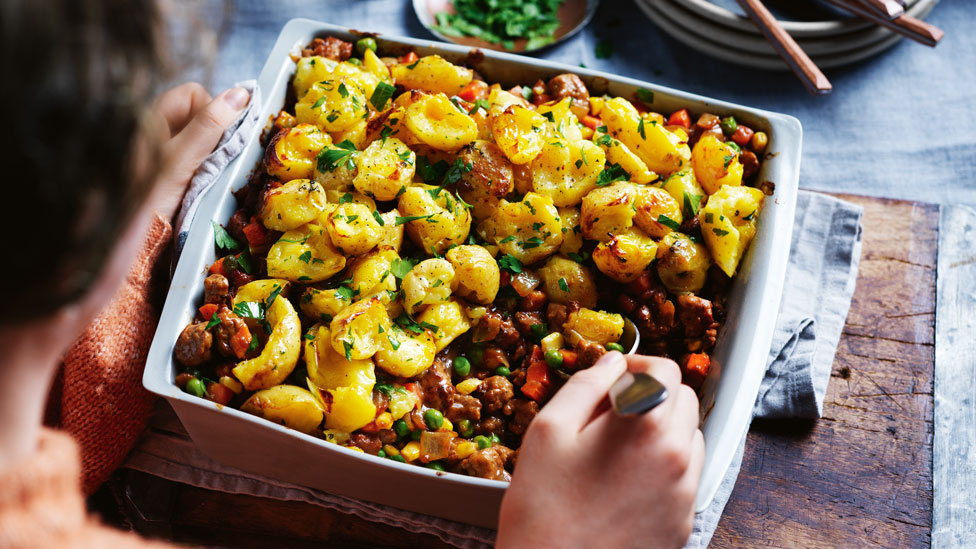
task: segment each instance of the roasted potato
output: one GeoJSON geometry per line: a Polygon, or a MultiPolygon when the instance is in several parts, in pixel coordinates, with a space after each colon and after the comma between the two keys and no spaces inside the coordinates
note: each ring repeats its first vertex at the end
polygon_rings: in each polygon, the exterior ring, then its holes
{"type": "Polygon", "coordinates": [[[429,305],[445,302],[450,298],[452,284],[455,277],[455,273],[451,263],[443,259],[437,258],[432,258],[423,261],[414,266],[403,279],[401,285],[404,306],[407,312],[412,315],[429,305]]]}
{"type": "Polygon", "coordinates": [[[566,304],[574,301],[581,306],[591,308],[596,306],[598,298],[598,292],[593,274],[587,267],[569,259],[559,256],[554,256],[549,258],[545,265],[538,270],[543,282],[542,289],[552,302],[566,304]]]}
{"type": "Polygon", "coordinates": [[[241,405],[241,410],[307,434],[314,434],[323,420],[323,410],[312,394],[303,388],[291,385],[278,385],[273,387],[256,392],[241,405]]]}
{"type": "Polygon", "coordinates": [[[658,274],[662,282],[669,291],[676,294],[689,292],[696,293],[701,290],[707,279],[707,271],[711,264],[711,257],[705,245],[694,242],[689,236],[676,231],[668,234],[658,243],[657,256],[658,260],[656,264],[658,274]]]}
{"type": "Polygon", "coordinates": [[[354,295],[354,301],[379,292],[396,290],[396,278],[391,272],[392,262],[400,259],[398,254],[390,247],[381,247],[356,259],[349,268],[347,278],[352,280],[348,284],[354,295]]]}
{"type": "Polygon", "coordinates": [[[424,91],[430,93],[442,93],[448,96],[456,94],[473,79],[473,72],[469,69],[455,65],[437,55],[425,56],[410,64],[399,63],[392,66],[391,72],[396,82],[407,89],[424,91]]]}
{"type": "Polygon", "coordinates": [[[389,201],[394,199],[409,186],[415,173],[416,155],[403,142],[396,138],[390,137],[386,139],[374,141],[360,154],[357,163],[358,171],[352,182],[356,189],[365,195],[381,201],[389,201]]]}
{"type": "Polygon", "coordinates": [[[471,222],[471,215],[467,208],[446,190],[428,185],[418,184],[409,188],[400,197],[397,208],[404,214],[396,223],[406,224],[406,232],[413,242],[428,253],[441,254],[453,245],[463,244],[469,233],[471,222]]]}
{"type": "Polygon", "coordinates": [[[267,173],[284,183],[296,179],[308,179],[313,178],[317,155],[325,147],[331,145],[331,137],[312,124],[299,124],[291,128],[283,129],[276,133],[267,147],[264,162],[267,173]]]}
{"type": "Polygon", "coordinates": [[[564,325],[564,332],[567,344],[574,345],[579,339],[603,345],[618,341],[622,335],[624,326],[624,318],[618,314],[592,310],[588,308],[582,308],[569,314],[564,325]]]}
{"type": "Polygon", "coordinates": [[[383,228],[374,217],[375,210],[371,211],[367,206],[352,201],[339,205],[328,215],[326,228],[334,246],[344,254],[351,255],[358,255],[368,252],[377,246],[384,236],[383,228]]]}
{"type": "Polygon", "coordinates": [[[391,329],[380,338],[381,347],[373,357],[376,365],[391,375],[403,377],[410,377],[417,376],[432,365],[437,351],[433,333],[428,329],[421,328],[416,331],[404,329],[397,325],[393,325],[391,329]]]}
{"type": "Polygon", "coordinates": [[[338,288],[325,290],[309,287],[305,291],[300,299],[299,308],[308,318],[317,319],[329,323],[343,309],[352,303],[352,292],[338,288]]]}
{"type": "Polygon", "coordinates": [[[413,136],[422,142],[436,149],[444,151],[457,151],[478,138],[478,128],[474,120],[465,113],[460,111],[444,94],[428,95],[414,93],[412,96],[421,96],[413,100],[406,110],[403,123],[413,136]]]}
{"type": "Polygon", "coordinates": [[[574,142],[582,140],[582,136],[578,119],[571,109],[572,104],[572,98],[566,96],[565,98],[541,104],[537,108],[537,112],[545,117],[549,122],[545,127],[545,135],[549,140],[558,139],[574,142]]]}
{"type": "Polygon", "coordinates": [[[376,380],[373,362],[369,359],[350,360],[341,354],[336,352],[331,343],[331,333],[328,326],[317,323],[308,330],[304,344],[304,356],[309,378],[318,387],[324,389],[335,389],[341,387],[358,387],[369,390],[373,388],[376,380]]]}
{"type": "Polygon", "coordinates": [[[728,143],[721,142],[714,135],[706,134],[695,144],[691,163],[696,177],[703,188],[710,195],[715,194],[724,185],[737,186],[742,184],[743,167],[739,160],[739,152],[728,143]]]}
{"type": "Polygon", "coordinates": [[[490,242],[495,243],[501,251],[514,257],[524,264],[530,264],[543,259],[556,252],[563,241],[562,227],[557,210],[553,204],[551,198],[531,192],[525,195],[521,202],[510,202],[502,200],[496,214],[482,223],[482,232],[490,242]]]}
{"type": "Polygon", "coordinates": [[[764,196],[761,190],[739,185],[724,185],[710,197],[706,205],[699,212],[701,231],[712,257],[725,274],[732,277],[735,273],[742,256],[755,235],[757,217],[762,207],[764,196]]]}
{"type": "Polygon", "coordinates": [[[431,305],[427,307],[417,320],[423,326],[430,325],[435,339],[436,351],[440,351],[456,338],[470,329],[471,325],[462,305],[457,300],[452,298],[448,301],[431,305]]]}
{"type": "Polygon", "coordinates": [[[489,119],[492,135],[497,145],[513,164],[526,164],[531,162],[541,153],[545,141],[544,130],[547,120],[538,113],[516,103],[507,107],[504,111],[493,113],[489,119]]]}
{"type": "Polygon", "coordinates": [[[383,229],[383,235],[377,246],[388,247],[399,253],[402,248],[404,233],[404,228],[403,224],[397,224],[396,221],[400,214],[399,210],[395,208],[388,212],[381,214],[380,217],[383,221],[381,225],[383,229]]]}
{"type": "Polygon", "coordinates": [[[669,131],[661,124],[655,121],[645,122],[633,105],[625,99],[616,97],[604,102],[601,115],[610,135],[624,143],[628,148],[640,158],[648,169],[658,174],[668,175],[681,169],[687,164],[691,157],[691,152],[686,142],[678,135],[669,131]]]}
{"type": "Polygon", "coordinates": [[[280,231],[290,231],[316,219],[325,209],[327,201],[325,191],[317,182],[306,179],[295,179],[267,193],[266,199],[260,212],[260,217],[264,226],[270,229],[280,231]]]}
{"type": "Polygon", "coordinates": [[[597,138],[595,141],[601,145],[606,155],[606,164],[618,164],[629,176],[629,181],[639,184],[649,184],[658,178],[657,174],[647,168],[646,164],[622,142],[607,135],[605,138],[597,138]]]}
{"type": "Polygon", "coordinates": [[[629,232],[616,234],[607,241],[598,245],[593,252],[592,258],[598,269],[615,280],[626,283],[637,279],[650,263],[655,259],[657,244],[647,236],[632,228],[629,232]]]}
{"type": "Polygon", "coordinates": [[[329,132],[342,132],[362,121],[367,114],[367,93],[357,81],[347,76],[339,78],[332,78],[315,82],[296,104],[295,109],[296,118],[299,123],[314,124],[329,132]]]}
{"type": "Polygon", "coordinates": [[[339,272],[345,267],[346,259],[332,244],[332,239],[321,226],[314,224],[306,224],[296,229],[285,232],[277,242],[271,246],[267,256],[267,271],[269,276],[297,282],[316,282],[324,280],[339,272]]]}
{"type": "Polygon", "coordinates": [[[578,253],[581,248],[583,243],[582,228],[580,222],[580,212],[578,208],[572,207],[563,207],[558,209],[558,214],[562,227],[563,241],[559,249],[559,253],[567,256],[572,253],[578,253]]]}
{"type": "Polygon", "coordinates": [[[597,187],[596,183],[604,168],[606,159],[604,151],[590,141],[571,141],[554,138],[544,145],[540,154],[532,163],[533,190],[537,193],[551,197],[556,206],[573,206],[579,204],[585,195],[597,187]]]}
{"type": "MultiPolygon", "coordinates": [[[[298,314],[285,296],[277,295],[270,305],[266,307],[265,320],[271,328],[271,332],[261,354],[257,357],[239,362],[232,370],[234,375],[248,391],[252,391],[269,388],[282,383],[291,373],[297,364],[300,351],[301,326],[298,314]]],[[[246,299],[256,301],[263,304],[277,288],[285,289],[287,284],[283,281],[271,279],[252,282],[241,288],[235,298],[235,306],[246,299]],[[253,284],[257,285],[249,289],[244,289],[253,284]]]]}
{"type": "Polygon", "coordinates": [[[500,281],[500,272],[497,263],[490,253],[481,246],[467,245],[460,245],[447,251],[446,258],[451,264],[454,270],[454,277],[452,283],[452,292],[470,302],[487,305],[493,302],[499,289],[500,281]]]}
{"type": "Polygon", "coordinates": [[[325,411],[325,425],[327,429],[346,433],[350,433],[365,426],[373,421],[376,416],[376,407],[372,400],[372,389],[368,390],[360,386],[348,386],[331,389],[318,388],[312,381],[308,380],[309,389],[316,397],[325,411]]]}
{"type": "Polygon", "coordinates": [[[584,197],[581,205],[580,223],[584,237],[591,240],[604,241],[613,235],[625,233],[633,224],[636,213],[636,208],[635,204],[638,197],[638,191],[635,185],[627,182],[618,182],[608,186],[595,189],[584,197]]]}
{"type": "Polygon", "coordinates": [[[695,177],[693,169],[689,168],[671,175],[663,182],[662,188],[670,194],[681,206],[684,218],[696,215],[701,203],[706,196],[705,192],[695,177]]]}
{"type": "Polygon", "coordinates": [[[330,325],[331,339],[333,349],[350,360],[368,359],[380,348],[381,343],[380,339],[383,333],[390,329],[390,321],[383,298],[378,295],[373,295],[356,302],[342,310],[333,320],[330,325]]]}
{"type": "Polygon", "coordinates": [[[642,187],[637,187],[637,198],[635,202],[636,213],[634,217],[634,223],[652,238],[661,238],[670,232],[679,230],[683,217],[680,203],[673,198],[667,191],[657,187],[642,187]]]}

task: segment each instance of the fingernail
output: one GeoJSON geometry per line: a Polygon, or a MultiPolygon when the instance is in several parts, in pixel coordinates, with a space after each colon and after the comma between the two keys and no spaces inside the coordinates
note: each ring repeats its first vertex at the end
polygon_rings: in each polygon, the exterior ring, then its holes
{"type": "Polygon", "coordinates": [[[245,89],[241,87],[235,87],[227,92],[224,96],[223,99],[226,103],[236,110],[241,110],[246,106],[250,98],[249,92],[245,89]]]}

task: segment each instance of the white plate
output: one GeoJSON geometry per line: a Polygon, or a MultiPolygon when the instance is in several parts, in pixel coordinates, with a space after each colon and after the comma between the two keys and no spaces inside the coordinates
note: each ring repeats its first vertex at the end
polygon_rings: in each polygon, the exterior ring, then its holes
{"type": "MultiPolygon", "coordinates": [[[[168,399],[196,444],[213,459],[257,474],[326,491],[487,527],[494,527],[506,483],[429,470],[350,450],[183,392],[174,383],[176,367],[172,358],[174,343],[200,303],[206,269],[215,259],[211,219],[225,224],[237,207],[230,190],[245,186],[249,172],[259,165],[263,154],[260,127],[249,136],[246,147],[202,199],[177,267],[147,360],[143,381],[147,389],[168,399]]],[[[595,92],[629,97],[640,87],[654,91],[653,109],[666,113],[684,107],[696,113],[731,114],[751,127],[769,133],[769,155],[757,177],[776,183],[775,195],[767,197],[755,238],[730,289],[727,305],[728,318],[713,354],[714,365],[702,389],[703,430],[707,449],[695,508],[704,509],[712,499],[751,420],[752,409],[764,371],[776,319],[791,240],[799,172],[802,132],[799,121],[792,117],[691,94],[632,79],[517,55],[486,51],[474,67],[489,80],[508,86],[573,71],[595,92]]],[[[258,79],[265,99],[259,113],[267,121],[281,109],[296,66],[288,56],[317,36],[333,35],[354,42],[361,34],[350,29],[304,19],[294,19],[285,25],[258,79]]],[[[399,55],[412,48],[420,55],[435,53],[455,62],[477,58],[466,48],[432,41],[377,35],[380,51],[399,55]]]]}

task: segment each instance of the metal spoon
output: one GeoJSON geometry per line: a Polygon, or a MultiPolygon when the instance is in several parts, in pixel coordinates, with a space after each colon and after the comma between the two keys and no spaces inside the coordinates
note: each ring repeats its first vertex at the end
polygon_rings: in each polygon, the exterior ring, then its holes
{"type": "Polygon", "coordinates": [[[526,39],[521,39],[514,41],[514,48],[510,50],[505,49],[502,45],[471,37],[459,37],[449,36],[439,32],[435,17],[436,14],[444,11],[453,12],[451,0],[412,0],[413,8],[421,24],[441,40],[478,48],[523,53],[539,50],[561,42],[573,36],[589,23],[595,13],[599,0],[564,0],[557,13],[560,23],[553,36],[554,41],[526,50],[526,39]]]}

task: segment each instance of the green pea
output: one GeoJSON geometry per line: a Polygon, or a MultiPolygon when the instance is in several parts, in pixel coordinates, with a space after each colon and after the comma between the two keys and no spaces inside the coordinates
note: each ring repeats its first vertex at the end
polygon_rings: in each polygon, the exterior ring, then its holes
{"type": "Polygon", "coordinates": [[[384,449],[380,449],[377,454],[377,457],[384,458],[388,457],[387,456],[387,454],[384,449]]]}
{"type": "Polygon", "coordinates": [[[484,449],[489,448],[492,444],[491,439],[482,435],[477,435],[473,440],[477,445],[479,449],[484,449]]]}
{"type": "Polygon", "coordinates": [[[411,431],[410,427],[407,425],[406,421],[402,419],[399,419],[394,422],[393,427],[394,430],[399,437],[405,437],[409,435],[411,431]]]}
{"type": "Polygon", "coordinates": [[[420,441],[422,433],[422,430],[418,429],[419,430],[411,431],[410,436],[411,440],[416,441],[420,441]]]}
{"type": "Polygon", "coordinates": [[[558,350],[550,350],[545,353],[545,359],[548,365],[555,368],[561,367],[563,364],[563,358],[562,353],[558,350]]]}
{"type": "Polygon", "coordinates": [[[187,382],[186,387],[186,392],[193,395],[197,397],[203,397],[206,392],[204,383],[198,378],[194,377],[187,382]]]}
{"type": "Polygon", "coordinates": [[[510,369],[504,366],[499,366],[495,371],[494,373],[499,376],[508,377],[511,373],[510,369]]]}
{"type": "Polygon", "coordinates": [[[389,456],[388,459],[389,459],[400,462],[401,463],[406,463],[406,462],[405,458],[401,455],[396,455],[392,456],[389,456]]]}
{"type": "Polygon", "coordinates": [[[733,133],[738,127],[736,119],[732,115],[722,119],[720,123],[722,131],[725,135],[729,135],[733,133]]]}
{"type": "Polygon", "coordinates": [[[439,410],[433,409],[429,409],[424,412],[423,417],[425,422],[429,429],[435,431],[439,429],[443,426],[444,420],[443,414],[439,410]]]}
{"type": "Polygon", "coordinates": [[[469,375],[471,368],[471,363],[466,357],[460,356],[455,358],[453,364],[454,371],[460,376],[464,377],[469,375]]]}
{"type": "Polygon", "coordinates": [[[362,66],[362,62],[357,58],[353,57],[347,60],[347,62],[354,65],[358,66],[362,66]]]}
{"type": "Polygon", "coordinates": [[[471,421],[467,419],[463,419],[457,422],[457,427],[458,433],[464,438],[469,438],[473,435],[474,427],[471,421]]]}
{"type": "Polygon", "coordinates": [[[430,463],[425,466],[428,468],[437,471],[446,471],[444,465],[440,463],[435,461],[430,463]]]}
{"type": "Polygon", "coordinates": [[[618,343],[614,342],[610,342],[605,345],[605,348],[609,351],[617,351],[622,353],[625,351],[624,350],[623,346],[618,343]]]}
{"type": "Polygon", "coordinates": [[[371,37],[365,37],[358,40],[355,45],[356,50],[360,55],[364,54],[367,49],[371,50],[375,53],[377,50],[377,44],[375,39],[371,37]]]}
{"type": "Polygon", "coordinates": [[[497,434],[493,433],[489,436],[493,444],[498,444],[502,443],[500,438],[497,434]]]}

